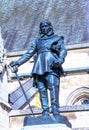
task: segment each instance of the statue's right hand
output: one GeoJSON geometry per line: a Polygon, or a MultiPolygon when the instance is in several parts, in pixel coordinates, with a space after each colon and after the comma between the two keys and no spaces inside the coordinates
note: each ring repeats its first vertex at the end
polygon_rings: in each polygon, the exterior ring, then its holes
{"type": "Polygon", "coordinates": [[[18,67],[19,65],[17,61],[12,61],[9,65],[11,69],[12,73],[17,73],[18,71],[18,67]]]}
{"type": "Polygon", "coordinates": [[[16,61],[12,61],[9,65],[12,67],[17,66],[19,66],[18,62],[16,61]]]}

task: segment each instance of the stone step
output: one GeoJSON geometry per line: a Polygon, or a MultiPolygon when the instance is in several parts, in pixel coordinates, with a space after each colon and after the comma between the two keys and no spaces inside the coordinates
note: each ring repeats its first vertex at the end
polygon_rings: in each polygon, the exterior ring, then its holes
{"type": "MultiPolygon", "coordinates": [[[[21,127],[12,127],[10,128],[8,129],[10,130],[21,130],[21,127]]],[[[4,128],[4,130],[5,130],[5,129],[4,128]]],[[[6,128],[6,130],[7,130],[7,129],[6,128]]]]}
{"type": "Polygon", "coordinates": [[[25,126],[20,130],[72,130],[72,129],[68,127],[64,124],[45,124],[43,125],[37,125],[29,126],[25,126]]]}

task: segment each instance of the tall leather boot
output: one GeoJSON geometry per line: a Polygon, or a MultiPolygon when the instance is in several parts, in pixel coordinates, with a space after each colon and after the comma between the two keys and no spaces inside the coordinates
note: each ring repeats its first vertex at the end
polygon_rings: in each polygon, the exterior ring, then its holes
{"type": "Polygon", "coordinates": [[[41,82],[39,82],[39,91],[41,104],[43,110],[42,114],[43,116],[46,115],[44,116],[49,115],[49,110],[48,99],[48,95],[47,90],[43,83],[41,82]]]}
{"type": "Polygon", "coordinates": [[[51,86],[50,91],[51,104],[52,110],[53,115],[59,115],[59,86],[51,86]]]}
{"type": "Polygon", "coordinates": [[[49,115],[49,111],[48,100],[47,90],[45,91],[41,91],[40,94],[40,99],[42,107],[43,110],[42,115],[49,115]]]}

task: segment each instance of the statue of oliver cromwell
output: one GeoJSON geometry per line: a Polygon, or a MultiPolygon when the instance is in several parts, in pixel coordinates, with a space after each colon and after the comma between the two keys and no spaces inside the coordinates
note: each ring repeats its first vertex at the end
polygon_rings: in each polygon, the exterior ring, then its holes
{"type": "Polygon", "coordinates": [[[46,20],[42,20],[40,23],[39,28],[39,37],[32,41],[29,48],[25,54],[20,57],[17,61],[12,61],[10,64],[11,67],[17,66],[18,67],[29,60],[35,53],[36,55],[33,68],[32,71],[32,75],[36,81],[36,84],[39,90],[41,104],[43,109],[42,116],[48,116],[50,115],[49,110],[49,103],[47,89],[49,89],[50,93],[51,106],[52,112],[54,117],[59,116],[60,112],[59,111],[59,91],[60,79],[60,75],[62,71],[62,64],[64,63],[66,55],[67,55],[67,51],[64,45],[64,38],[61,36],[55,35],[53,29],[53,27],[50,21],[46,20]]]}

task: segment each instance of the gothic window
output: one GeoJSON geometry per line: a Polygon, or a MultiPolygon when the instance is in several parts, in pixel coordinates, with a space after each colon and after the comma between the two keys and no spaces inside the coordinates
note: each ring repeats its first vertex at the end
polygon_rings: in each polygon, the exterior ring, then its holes
{"type": "Polygon", "coordinates": [[[83,105],[89,104],[89,99],[84,99],[82,102],[83,105]]]}
{"type": "Polygon", "coordinates": [[[78,88],[71,93],[70,94],[67,99],[66,101],[66,105],[88,105],[89,103],[89,87],[80,87],[82,88],[78,88]]]}

